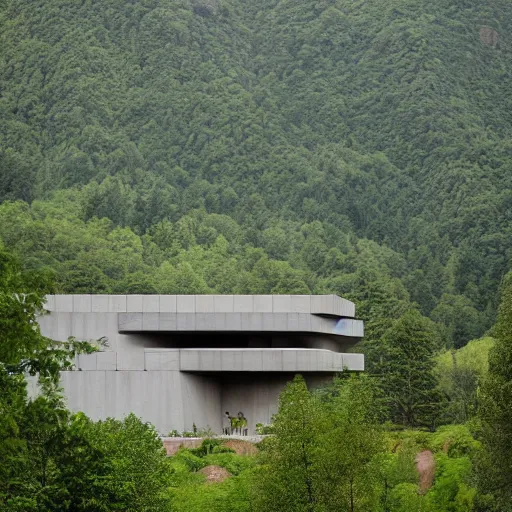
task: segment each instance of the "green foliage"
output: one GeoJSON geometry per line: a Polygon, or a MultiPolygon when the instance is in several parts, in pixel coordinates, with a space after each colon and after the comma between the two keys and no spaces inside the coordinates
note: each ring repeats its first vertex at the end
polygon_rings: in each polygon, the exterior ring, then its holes
{"type": "Polygon", "coordinates": [[[512,273],[508,273],[503,281],[498,319],[493,331],[496,345],[490,350],[489,369],[483,389],[482,405],[480,411],[480,415],[483,425],[483,440],[487,451],[481,463],[480,472],[480,478],[482,489],[495,495],[498,503],[498,510],[509,511],[511,506],[512,498],[510,483],[512,476],[512,320],[512,273]]]}
{"type": "Polygon", "coordinates": [[[462,425],[443,426],[433,433],[410,430],[389,434],[389,448],[382,463],[384,486],[381,502],[384,510],[395,512],[414,510],[427,512],[452,511],[490,510],[484,506],[484,500],[477,498],[477,490],[474,485],[473,462],[481,453],[481,445],[472,435],[467,427],[462,425]],[[435,462],[432,474],[432,485],[420,491],[418,487],[418,473],[416,469],[416,455],[426,450],[433,452],[435,462]]]}
{"type": "Polygon", "coordinates": [[[4,472],[12,465],[7,483],[2,482],[1,504],[9,510],[17,510],[20,503],[28,507],[28,501],[33,500],[33,509],[47,512],[76,510],[85,512],[119,510],[133,511],[137,510],[156,511],[167,510],[169,500],[164,491],[170,481],[170,469],[160,441],[153,430],[131,415],[122,422],[109,421],[94,424],[82,415],[71,416],[58,395],[52,393],[42,395],[26,404],[18,433],[20,441],[17,450],[6,454],[4,472]]]}
{"type": "Polygon", "coordinates": [[[476,489],[467,485],[471,469],[471,461],[468,457],[451,458],[447,455],[441,453],[436,456],[436,477],[435,484],[429,492],[427,497],[432,511],[447,512],[463,512],[473,510],[473,507],[477,493],[476,489]]]}
{"type": "Polygon", "coordinates": [[[382,5],[375,0],[348,4],[339,0],[303,4],[257,0],[248,5],[233,0],[213,1],[84,2],[3,0],[0,16],[0,118],[0,201],[26,201],[2,212],[0,239],[21,254],[28,268],[52,268],[61,279],[59,289],[66,292],[281,293],[337,292],[358,300],[371,339],[376,339],[414,303],[442,327],[446,345],[458,347],[483,334],[495,318],[497,285],[507,268],[512,236],[510,225],[510,90],[505,72],[510,66],[510,2],[497,0],[492,3],[397,0],[382,5]],[[228,243],[228,252],[213,251],[212,246],[221,234],[228,243]],[[125,237],[125,244],[111,241],[110,234],[125,237]]]}
{"type": "Polygon", "coordinates": [[[214,453],[203,457],[207,465],[215,465],[220,466],[228,470],[233,475],[237,475],[255,466],[255,460],[251,457],[239,455],[232,453],[214,453]]]}
{"type": "Polygon", "coordinates": [[[34,352],[42,352],[51,346],[52,342],[42,336],[36,322],[37,315],[43,311],[45,293],[51,291],[51,282],[47,273],[35,272],[23,272],[18,261],[0,247],[0,362],[6,365],[19,365],[21,361],[30,358],[34,352]]]}
{"type": "Polygon", "coordinates": [[[232,451],[222,446],[223,440],[215,439],[205,439],[199,449],[182,449],[169,459],[173,471],[172,478],[172,489],[170,493],[170,498],[172,502],[172,510],[184,512],[210,510],[222,512],[226,511],[250,511],[249,495],[252,484],[252,471],[257,462],[255,457],[238,455],[232,451]],[[219,466],[226,469],[232,476],[222,483],[204,484],[204,476],[197,472],[204,467],[209,465],[219,466]],[[227,451],[218,451],[223,448],[227,451]]]}
{"type": "Polygon", "coordinates": [[[450,425],[440,427],[432,436],[431,446],[436,452],[444,451],[448,456],[453,458],[469,456],[473,456],[481,449],[481,443],[475,440],[467,425],[450,425]]]}
{"type": "MultiPolygon", "coordinates": [[[[488,510],[493,504],[488,492],[497,494],[497,511],[510,507],[510,459],[510,286],[507,278],[487,377],[485,360],[488,342],[464,344],[486,332],[495,319],[499,282],[509,269],[512,244],[510,155],[512,130],[510,67],[511,2],[466,0],[318,1],[155,0],[133,1],[2,0],[0,24],[0,243],[22,260],[0,252],[0,458],[0,505],[11,510],[95,510],[168,507],[156,482],[166,485],[163,460],[151,429],[137,421],[93,423],[68,415],[55,388],[59,369],[70,366],[75,352],[95,350],[77,339],[58,344],[41,336],[34,319],[42,311],[44,293],[337,293],[355,301],[366,328],[365,348],[370,372],[380,377],[395,423],[433,427],[439,422],[467,422],[480,406],[485,450],[480,455],[481,494],[476,498],[469,482],[469,454],[474,448],[466,430],[439,430],[434,438],[416,431],[413,446],[449,444],[448,455],[438,455],[439,471],[432,491],[420,497],[410,474],[411,446],[384,458],[385,471],[377,471],[362,455],[378,451],[367,427],[375,418],[355,408],[366,452],[326,451],[322,434],[328,427],[359,439],[345,419],[353,382],[327,397],[312,396],[296,382],[295,394],[303,410],[283,406],[282,419],[262,456],[274,461],[276,484],[268,486],[272,505],[286,510],[283,500],[311,509],[311,493],[330,508],[321,484],[330,486],[342,507],[354,497],[354,508],[373,509],[384,480],[391,485],[385,506],[398,510],[488,510]],[[130,436],[141,435],[153,461],[136,470],[132,455],[139,453],[130,436]],[[24,373],[40,374],[43,393],[36,401],[27,400],[24,373]],[[325,471],[323,456],[344,479],[316,483],[309,473],[325,471]],[[442,345],[457,352],[444,352],[434,369],[434,355],[442,345]],[[284,474],[284,460],[293,461],[294,471],[284,474]],[[439,414],[441,396],[449,405],[439,414]],[[152,495],[137,486],[143,481],[152,495]]],[[[247,510],[251,468],[221,484],[198,489],[195,458],[190,454],[176,457],[171,477],[191,480],[171,495],[176,510],[247,510]]]]}
{"type": "MultiPolygon", "coordinates": [[[[23,271],[17,259],[0,249],[0,451],[3,463],[0,472],[0,507],[10,507],[16,510],[25,507],[29,510],[50,510],[53,503],[70,500],[70,493],[73,489],[73,482],[63,478],[67,471],[74,471],[63,460],[73,458],[85,443],[81,440],[70,440],[69,431],[70,413],[66,410],[58,389],[59,370],[71,368],[76,353],[93,351],[97,347],[72,339],[65,342],[55,342],[41,335],[37,318],[44,310],[45,293],[53,288],[46,272],[23,271]],[[32,385],[38,383],[41,395],[30,401],[27,396],[25,374],[38,375],[32,381],[32,385]]],[[[77,500],[82,496],[77,491],[77,500]]]]}
{"type": "Polygon", "coordinates": [[[437,383],[434,371],[435,365],[434,357],[439,344],[433,323],[414,309],[405,314],[386,331],[381,343],[375,347],[375,351],[380,351],[379,359],[375,362],[372,370],[379,378],[381,386],[389,404],[392,421],[403,426],[412,427],[423,426],[433,429],[440,413],[441,396],[436,388],[437,383]]]}
{"type": "Polygon", "coordinates": [[[175,429],[173,430],[172,430],[168,433],[168,437],[178,437],[191,438],[202,437],[204,436],[200,436],[200,432],[196,431],[184,431],[180,432],[175,429]]]}
{"type": "Polygon", "coordinates": [[[362,378],[344,379],[337,381],[330,397],[319,397],[310,393],[301,377],[297,376],[280,395],[279,410],[273,425],[275,436],[268,439],[268,444],[262,454],[263,468],[257,474],[254,501],[255,510],[323,511],[334,510],[370,510],[378,503],[378,455],[384,451],[383,437],[379,424],[379,410],[375,406],[376,388],[369,379],[362,378]]]}
{"type": "Polygon", "coordinates": [[[470,341],[467,345],[457,350],[443,351],[436,359],[436,371],[439,389],[448,400],[443,412],[446,420],[450,422],[464,423],[477,415],[481,386],[487,375],[489,353],[494,344],[494,338],[487,337],[479,340],[470,341]]]}
{"type": "Polygon", "coordinates": [[[239,476],[230,477],[221,483],[207,485],[199,483],[193,484],[191,482],[185,483],[172,491],[172,508],[173,512],[202,512],[206,511],[219,512],[251,512],[250,492],[252,477],[250,469],[239,476]]]}
{"type": "Polygon", "coordinates": [[[207,464],[204,459],[204,458],[194,454],[188,449],[181,449],[173,458],[173,464],[178,464],[185,467],[190,471],[194,472],[206,466],[207,464]]]}
{"type": "Polygon", "coordinates": [[[193,449],[188,449],[189,452],[196,456],[201,457],[215,453],[225,453],[234,452],[229,448],[223,445],[224,440],[220,439],[208,438],[202,442],[200,447],[193,449]]]}
{"type": "Polygon", "coordinates": [[[360,377],[349,378],[335,381],[335,392],[332,399],[327,402],[327,414],[321,426],[320,442],[322,447],[321,464],[318,469],[317,484],[326,510],[362,511],[376,508],[378,502],[379,456],[384,452],[384,441],[380,424],[382,413],[379,406],[379,395],[377,387],[371,379],[360,377]]]}
{"type": "Polygon", "coordinates": [[[262,435],[268,435],[273,433],[273,428],[272,424],[266,425],[261,423],[257,423],[255,427],[256,431],[257,434],[262,435]]]}
{"type": "Polygon", "coordinates": [[[279,399],[279,410],[274,422],[274,429],[275,435],[272,439],[265,454],[266,469],[261,474],[261,480],[255,498],[255,510],[265,510],[271,507],[275,510],[303,511],[312,511],[318,499],[317,491],[314,486],[314,480],[317,469],[316,464],[316,458],[319,447],[319,437],[321,421],[319,405],[307,389],[304,379],[300,376],[296,376],[292,382],[288,384],[282,392],[279,399]]]}
{"type": "Polygon", "coordinates": [[[87,437],[92,445],[103,453],[108,460],[109,473],[97,483],[115,497],[110,500],[127,511],[135,511],[144,510],[151,511],[164,510],[167,505],[167,498],[164,492],[169,482],[169,466],[164,449],[156,431],[151,425],[144,423],[131,413],[122,421],[111,419],[89,424],[86,433],[87,437]]]}
{"type": "Polygon", "coordinates": [[[474,371],[482,381],[486,376],[488,371],[489,357],[489,353],[495,342],[493,337],[487,337],[476,340],[470,341],[463,347],[454,351],[445,351],[436,358],[437,360],[438,371],[440,375],[444,372],[448,372],[456,366],[461,367],[468,368],[474,371]]]}
{"type": "Polygon", "coordinates": [[[7,510],[54,512],[76,511],[83,512],[118,510],[165,510],[169,501],[161,494],[169,479],[167,460],[161,443],[155,431],[133,416],[129,416],[122,422],[111,420],[94,424],[80,414],[73,416],[67,409],[58,387],[59,371],[71,368],[77,353],[97,350],[97,346],[73,339],[63,342],[56,342],[41,335],[36,317],[44,313],[44,293],[52,289],[45,272],[24,272],[14,258],[2,251],[0,257],[0,453],[2,462],[0,470],[0,509],[7,510]],[[29,401],[26,390],[27,384],[25,377],[27,373],[32,374],[31,386],[38,386],[38,393],[29,401]]]}

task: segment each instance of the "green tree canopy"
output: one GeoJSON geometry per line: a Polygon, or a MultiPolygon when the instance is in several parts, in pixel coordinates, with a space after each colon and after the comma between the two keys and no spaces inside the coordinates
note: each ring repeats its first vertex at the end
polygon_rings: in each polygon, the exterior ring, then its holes
{"type": "Polygon", "coordinates": [[[435,373],[435,356],[439,349],[440,343],[434,324],[415,310],[410,310],[394,323],[386,332],[380,344],[376,344],[372,350],[376,351],[373,356],[374,364],[370,371],[378,377],[381,383],[381,387],[389,403],[392,422],[409,427],[425,426],[424,427],[434,428],[440,412],[441,395],[437,389],[437,381],[435,373]]]}
{"type": "Polygon", "coordinates": [[[510,483],[512,476],[512,321],[512,274],[508,273],[503,281],[500,306],[497,322],[492,332],[495,338],[495,346],[491,349],[489,363],[489,370],[483,390],[483,397],[480,415],[483,423],[484,442],[487,449],[486,460],[481,469],[481,479],[484,489],[492,491],[498,499],[498,510],[508,511],[512,502],[512,494],[510,483]]]}

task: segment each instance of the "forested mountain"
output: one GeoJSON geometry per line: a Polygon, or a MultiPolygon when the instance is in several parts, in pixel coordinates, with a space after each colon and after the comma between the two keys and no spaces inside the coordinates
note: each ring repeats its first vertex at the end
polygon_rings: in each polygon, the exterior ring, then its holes
{"type": "Polygon", "coordinates": [[[413,305],[439,325],[445,344],[459,346],[486,331],[494,321],[499,281],[509,268],[512,243],[512,66],[512,4],[506,0],[318,0],[314,2],[289,0],[0,0],[0,238],[8,248],[19,252],[26,266],[53,268],[63,292],[192,293],[337,293],[356,300],[367,323],[368,338],[376,340],[413,305]]]}

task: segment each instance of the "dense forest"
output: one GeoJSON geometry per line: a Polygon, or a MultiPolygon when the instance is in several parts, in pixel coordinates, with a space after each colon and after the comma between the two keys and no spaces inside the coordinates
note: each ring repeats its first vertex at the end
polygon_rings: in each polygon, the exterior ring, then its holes
{"type": "Polygon", "coordinates": [[[48,273],[25,271],[13,256],[1,251],[0,255],[0,510],[15,512],[341,512],[511,512],[512,426],[510,419],[512,390],[512,272],[503,282],[498,319],[492,331],[495,337],[470,342],[462,349],[436,354],[430,349],[435,333],[416,309],[395,322],[383,340],[383,367],[378,375],[342,375],[323,387],[309,391],[300,374],[284,388],[279,399],[279,409],[271,425],[264,427],[269,435],[255,445],[245,441],[225,441],[204,430],[196,433],[206,438],[198,448],[182,448],[169,458],[155,429],[132,414],[121,420],[90,421],[83,413],[70,414],[58,386],[59,370],[71,367],[76,353],[97,351],[100,346],[73,339],[60,343],[42,336],[35,321],[44,304],[44,295],[52,285],[48,273]],[[39,375],[40,395],[28,398],[25,374],[39,375]]]}
{"type": "Polygon", "coordinates": [[[503,0],[45,0],[0,0],[0,511],[301,511],[307,512],[511,511],[512,280],[509,273],[512,253],[512,2],[503,0]],[[299,377],[284,391],[272,438],[247,457],[214,443],[166,459],[155,431],[135,417],[96,423],[68,411],[58,391],[58,369],[71,366],[75,352],[98,349],[78,339],[57,345],[32,327],[48,293],[334,293],[356,302],[358,314],[364,321],[368,378],[339,378],[331,387],[310,392],[299,377]],[[422,450],[434,454],[437,469],[433,484],[418,491],[415,455],[422,450]],[[233,475],[226,481],[209,487],[198,472],[210,459],[233,475]],[[357,438],[362,452],[350,454],[325,436],[326,429],[357,438]],[[39,374],[43,393],[37,400],[28,400],[23,374],[39,374]],[[290,403],[303,403],[301,418],[290,403]]]}
{"type": "Polygon", "coordinates": [[[5,246],[21,255],[26,267],[54,269],[60,291],[121,292],[334,292],[360,302],[362,318],[372,323],[382,316],[398,318],[412,306],[439,325],[446,345],[457,347],[484,333],[495,320],[498,285],[509,266],[512,235],[511,152],[510,28],[512,5],[505,0],[363,1],[323,0],[312,2],[241,0],[48,1],[44,2],[2,0],[0,15],[0,194],[0,236],[5,246]]]}

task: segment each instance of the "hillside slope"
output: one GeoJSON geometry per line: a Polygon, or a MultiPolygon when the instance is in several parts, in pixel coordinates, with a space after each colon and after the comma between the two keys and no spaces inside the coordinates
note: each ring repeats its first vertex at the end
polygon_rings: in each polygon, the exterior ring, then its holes
{"type": "Polygon", "coordinates": [[[23,254],[28,266],[48,266],[56,270],[63,291],[201,291],[268,293],[332,291],[356,299],[374,337],[387,325],[384,317],[398,317],[413,302],[442,327],[447,343],[459,346],[484,332],[493,320],[498,283],[509,267],[512,242],[512,144],[511,29],[512,7],[507,1],[443,0],[346,1],[241,0],[49,0],[45,2],[3,0],[0,21],[0,200],[23,200],[32,206],[7,202],[0,206],[0,239],[23,254]],[[228,276],[225,265],[237,267],[236,279],[228,276]]]}

